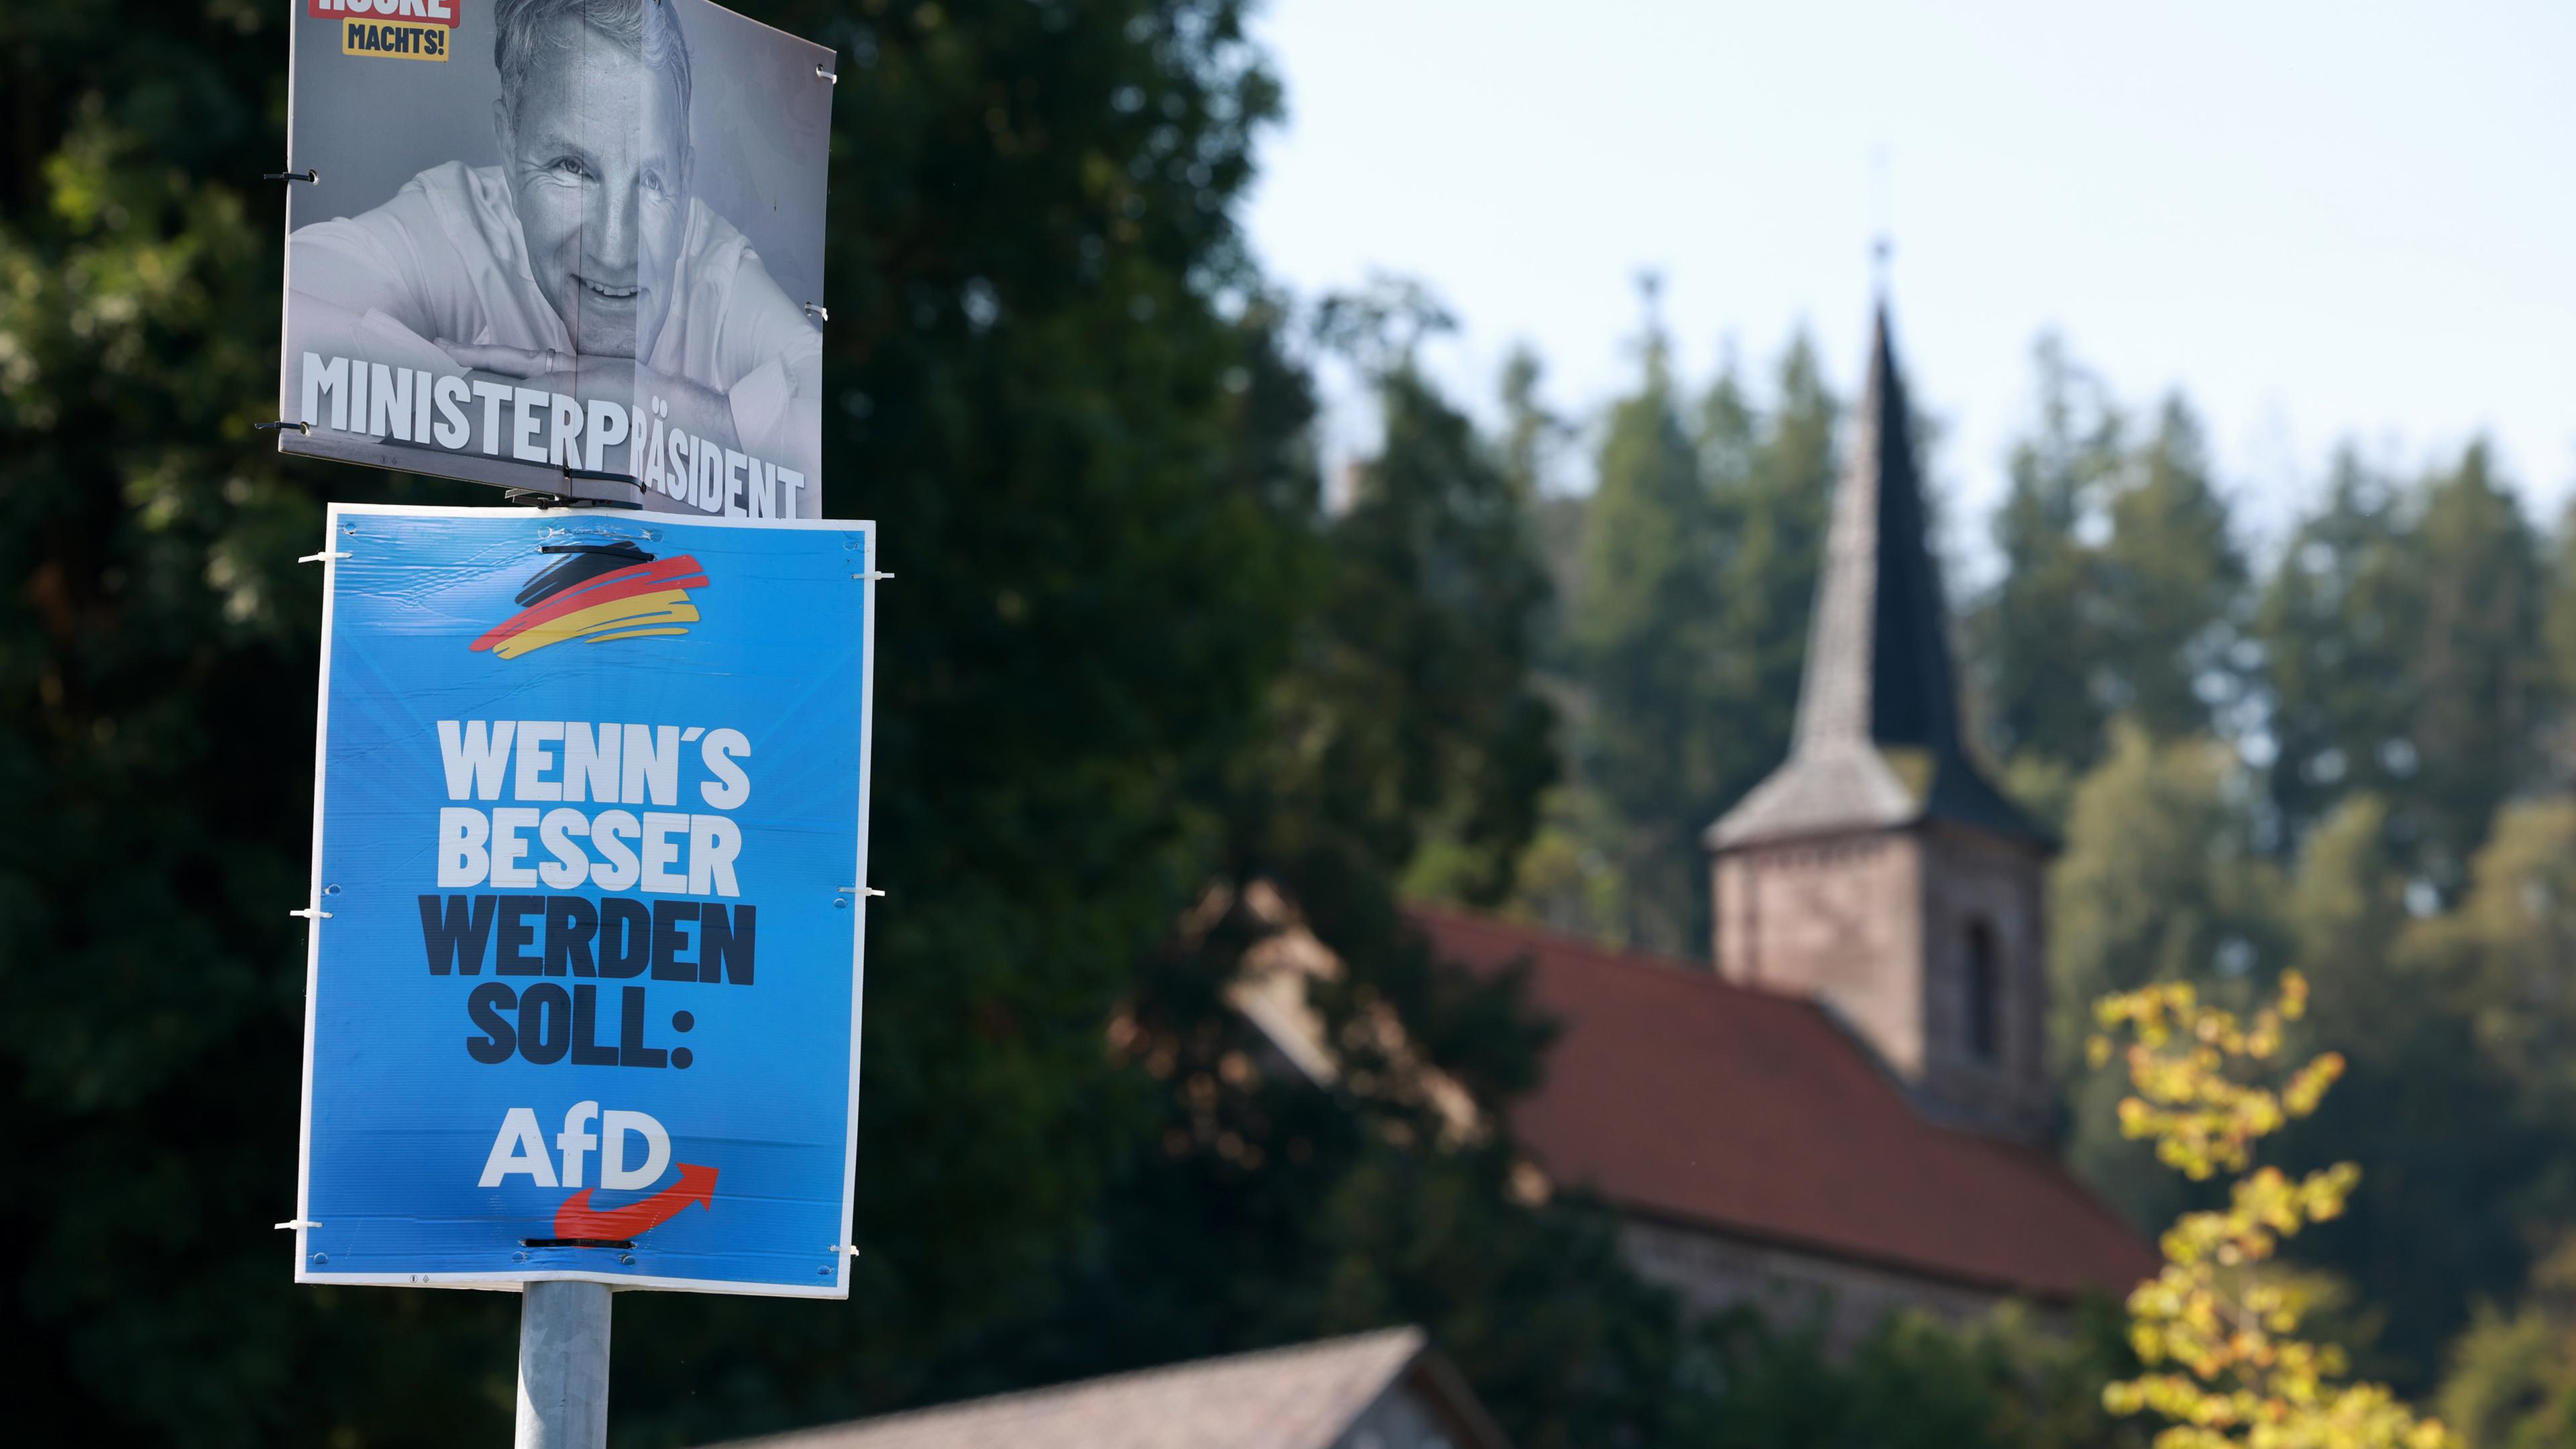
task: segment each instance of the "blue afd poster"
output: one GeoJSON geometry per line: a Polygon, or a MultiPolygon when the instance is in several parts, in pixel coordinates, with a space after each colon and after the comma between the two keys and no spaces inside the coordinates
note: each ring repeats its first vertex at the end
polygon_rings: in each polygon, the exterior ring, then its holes
{"type": "Polygon", "coordinates": [[[866,522],[703,520],[585,510],[340,507],[330,510],[296,1266],[299,1281],[472,1286],[572,1278],[643,1288],[846,1297],[862,968],[875,528],[866,522]]]}

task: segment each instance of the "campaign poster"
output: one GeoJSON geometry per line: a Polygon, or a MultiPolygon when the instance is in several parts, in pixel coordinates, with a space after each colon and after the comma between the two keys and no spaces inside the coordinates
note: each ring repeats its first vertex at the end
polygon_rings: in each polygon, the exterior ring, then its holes
{"type": "Polygon", "coordinates": [[[821,342],[831,52],[703,0],[293,0],[288,168],[287,230],[279,408],[281,450],[557,495],[629,502],[684,516],[819,517],[821,342]]]}
{"type": "Polygon", "coordinates": [[[334,506],[329,512],[295,1274],[299,1282],[487,1286],[571,1278],[637,1288],[846,1297],[864,935],[875,530],[869,523],[673,519],[625,511],[334,506]]]}

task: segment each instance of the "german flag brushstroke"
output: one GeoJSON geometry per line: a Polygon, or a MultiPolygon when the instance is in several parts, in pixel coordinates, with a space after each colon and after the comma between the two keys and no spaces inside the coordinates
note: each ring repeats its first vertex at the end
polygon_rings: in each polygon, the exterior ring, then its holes
{"type": "Polygon", "coordinates": [[[686,590],[708,586],[708,579],[693,555],[657,559],[628,542],[609,545],[553,546],[544,551],[566,555],[532,579],[514,598],[523,609],[473,642],[470,649],[512,659],[564,640],[579,639],[594,643],[617,639],[684,634],[701,617],[686,590]]]}

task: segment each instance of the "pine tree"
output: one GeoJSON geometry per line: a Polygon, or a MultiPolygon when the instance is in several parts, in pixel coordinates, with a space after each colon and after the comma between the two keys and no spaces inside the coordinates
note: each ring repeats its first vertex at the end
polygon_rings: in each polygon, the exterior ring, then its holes
{"type": "Polygon", "coordinates": [[[2391,801],[2411,788],[2418,757],[2405,735],[2412,707],[2408,660],[2414,621],[2421,616],[2420,581],[2409,557],[2409,527],[2397,489],[2347,448],[2334,461],[2326,503],[2294,531],[2266,586],[2255,618],[2268,700],[2268,791],[2288,842],[2295,842],[2348,792],[2371,792],[2391,801]]]}
{"type": "Polygon", "coordinates": [[[1730,376],[1721,376],[1704,405],[1701,448],[1724,539],[1717,655],[1729,747],[1718,762],[1709,820],[1737,799],[1786,755],[1805,661],[1808,628],[1837,468],[1835,435],[1841,407],[1824,384],[1811,340],[1802,333],[1794,336],[1778,363],[1771,406],[1753,429],[1730,425],[1745,442],[1721,443],[1720,418],[1743,407],[1730,376]],[[1730,454],[1742,461],[1725,471],[1730,454]]]}
{"type": "Polygon", "coordinates": [[[2292,538],[2257,615],[2271,702],[2271,792],[2292,838],[2346,792],[2366,789],[2387,801],[2392,841],[2411,877],[2442,900],[2455,896],[2495,808],[2540,772],[2536,736],[2548,703],[2540,647],[2545,588],[2538,544],[2511,494],[2492,477],[2487,449],[2473,444],[2454,467],[2429,478],[2411,498],[2392,489],[2348,455],[2339,459],[2328,503],[2292,538]]]}
{"type": "Polygon", "coordinates": [[[2546,569],[2548,590],[2543,612],[2544,686],[2549,705],[2539,734],[2547,783],[2562,790],[2576,783],[2576,714],[2568,708],[2576,699],[2576,504],[2562,512],[2546,569]]]}
{"type": "MultiPolygon", "coordinates": [[[[2502,1005],[2475,988],[2478,972],[2463,969],[2460,927],[2446,918],[2411,924],[2404,903],[2407,874],[2389,845],[2385,805],[2373,795],[2350,795],[2304,837],[2282,914],[2292,961],[2318,988],[2309,1035],[2342,1045],[2351,1069],[2317,1115],[2287,1135],[2284,1163],[2301,1169],[2354,1160],[2366,1170],[2343,1215],[2302,1242],[2298,1258],[2348,1281],[2382,1328],[2361,1346],[2380,1364],[2375,1370],[2415,1391],[2432,1384],[2444,1349],[2476,1298],[2509,1296],[2524,1270],[2528,1237],[2542,1220],[2530,1195],[2542,1163],[2557,1157],[2543,1117],[2517,1102],[2517,1088],[2480,1043],[2480,1020],[2502,1005]]],[[[2498,900],[2520,893],[2518,870],[2480,889],[2498,900]]]]}
{"type": "Polygon", "coordinates": [[[1679,1379],[1679,1325],[1668,1297],[1639,1283],[1619,1256],[1610,1221],[1578,1203],[1536,1204],[1517,1183],[1503,1106],[1535,1081],[1544,1032],[1517,1012],[1513,979],[1464,979],[1434,965],[1399,916],[1396,885],[1481,903],[1505,886],[1557,757],[1531,671],[1532,630],[1545,585],[1506,464],[1414,367],[1405,338],[1420,318],[1401,296],[1382,293],[1337,307],[1359,355],[1374,358],[1385,443],[1360,471],[1352,508],[1323,526],[1307,583],[1316,600],[1260,738],[1206,801],[1223,871],[1141,973],[1111,1032],[1113,1047],[1154,1090],[1163,1124],[1134,1141],[1090,1251],[1064,1261],[1037,1312],[994,1337],[1012,1355],[1008,1378],[1044,1380],[1401,1322],[1424,1323],[1523,1444],[1662,1443],[1662,1424],[1702,1399],[1679,1379]],[[1335,1065],[1317,1080],[1289,1066],[1235,1001],[1245,983],[1329,950],[1304,986],[1335,1065]]]}
{"type": "Polygon", "coordinates": [[[1534,546],[1553,588],[1533,638],[1539,686],[1557,710],[1562,744],[1559,783],[1541,798],[1539,827],[1517,863],[1512,894],[1496,908],[1499,914],[1543,924],[1555,931],[1597,939],[1624,940],[1629,913],[1624,879],[1612,864],[1622,847],[1620,823],[1610,805],[1583,775],[1584,753],[1578,742],[1588,730],[1588,704],[1572,637],[1574,607],[1584,592],[1583,553],[1589,496],[1548,490],[1542,485],[1575,430],[1539,396],[1543,367],[1535,352],[1517,347],[1505,366],[1501,389],[1505,423],[1500,442],[1502,468],[1528,512],[1534,546]]]}
{"type": "Polygon", "coordinates": [[[1983,707],[1979,712],[1996,755],[2007,760],[2049,761],[2079,772],[2101,756],[2110,703],[2101,667],[2106,616],[2096,560],[2086,535],[2099,525],[2107,491],[2121,466],[2122,424],[2097,381],[2073,363],[2059,340],[2044,337],[2034,352],[2040,393],[2037,432],[2014,445],[2009,464],[2010,488],[1991,526],[2004,571],[1990,596],[1974,612],[1970,633],[1983,707]]]}
{"type": "Polygon", "coordinates": [[[1323,815],[1370,834],[1368,854],[1376,869],[1407,871],[1413,891],[1489,907],[1509,893],[1519,855],[1535,829],[1538,799],[1556,776],[1555,715],[1534,682],[1536,643],[1551,590],[1536,551],[1525,489],[1461,414],[1435,392],[1415,364],[1414,343],[1445,320],[1417,298],[1361,305],[1376,314],[1367,330],[1405,333],[1361,348],[1380,354],[1375,383],[1385,442],[1361,473],[1353,505],[1325,532],[1329,576],[1299,679],[1312,698],[1313,718],[1281,722],[1312,773],[1291,777],[1323,815]]]}
{"type": "Polygon", "coordinates": [[[2237,702],[2243,689],[2234,649],[2245,621],[2248,573],[2226,502],[2213,485],[2201,426],[2182,399],[2174,396],[2164,403],[2154,432],[2130,457],[2108,505],[2110,532],[2100,552],[2102,667],[2112,693],[2106,703],[2160,740],[2219,731],[2220,710],[2237,702]]]}
{"type": "Polygon", "coordinates": [[[2035,430],[2012,448],[2009,491],[1990,525],[2004,571],[1969,611],[1964,630],[1973,719],[2020,801],[2041,818],[2061,825],[2077,782],[2109,748],[2108,725],[2123,719],[2155,741],[2238,736],[2248,729],[2248,569],[2226,500],[2214,484],[2201,427],[2182,397],[2167,398],[2150,433],[2139,441],[2099,381],[2069,357],[2061,341],[2044,337],[2035,351],[2039,404],[2035,430]]]}
{"type": "Polygon", "coordinates": [[[1717,783],[1711,755],[1722,731],[1712,688],[1717,613],[1716,518],[1678,414],[1665,338],[1650,321],[1640,391],[1614,407],[1600,450],[1597,488],[1587,510],[1583,555],[1583,591],[1575,607],[1572,639],[1590,709],[1581,768],[1626,827],[1617,864],[1628,885],[1631,913],[1624,935],[1634,944],[1671,952],[1704,953],[1696,838],[1717,783]]]}
{"type": "Polygon", "coordinates": [[[1574,430],[1541,396],[1545,367],[1536,353],[1526,347],[1516,347],[1506,362],[1499,388],[1505,423],[1499,442],[1499,466],[1528,518],[1532,544],[1550,582],[1550,597],[1540,619],[1535,642],[1539,658],[1551,669],[1562,669],[1567,647],[1568,613],[1582,589],[1581,558],[1584,500],[1579,496],[1550,493],[1546,480],[1574,430]]]}
{"type": "MultiPolygon", "coordinates": [[[[1692,433],[1703,476],[1712,494],[1724,497],[1743,490],[1753,470],[1759,439],[1760,418],[1745,386],[1731,339],[1724,350],[1719,371],[1702,397],[1692,433]]],[[[1803,350],[1803,336],[1794,344],[1803,350]]]]}
{"type": "Polygon", "coordinates": [[[2544,592],[2538,546],[2513,494],[2493,475],[2491,451],[2479,442],[2468,447],[2457,466],[2430,482],[2419,525],[2423,610],[2410,649],[2414,714],[2404,740],[2415,766],[2413,784],[2399,798],[2420,823],[2419,869],[2445,894],[2456,891],[2496,809],[2535,774],[2534,732],[2544,707],[2539,631],[2544,592]]]}

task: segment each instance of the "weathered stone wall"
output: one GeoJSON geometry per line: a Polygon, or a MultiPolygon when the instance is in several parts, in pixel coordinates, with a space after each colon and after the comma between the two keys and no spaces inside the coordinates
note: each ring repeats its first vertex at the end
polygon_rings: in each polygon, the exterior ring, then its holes
{"type": "Polygon", "coordinates": [[[1626,1218],[1619,1230],[1626,1258],[1644,1276],[1676,1291],[1691,1316],[1706,1316],[1741,1305],[1752,1305],[1772,1324],[1787,1331],[1818,1324],[1829,1353],[1847,1355],[1892,1311],[1918,1307],[1958,1321],[1982,1314],[2002,1300],[1996,1294],[1653,1221],[1626,1218]]]}
{"type": "Polygon", "coordinates": [[[1830,1004],[1914,1093],[1931,1116],[2022,1141],[2040,1143],[2050,1127],[2052,1104],[2044,1036],[2047,1010],[2044,857],[2031,847],[1961,827],[1937,825],[1729,850],[1713,862],[1718,971],[1731,982],[1776,993],[1809,996],[1830,1004]],[[1973,1050],[1968,940],[1978,922],[1990,934],[1996,966],[1997,1052],[1988,1060],[1973,1050]]]}
{"type": "Polygon", "coordinates": [[[1918,1085],[1927,1107],[1937,1115],[2033,1143],[2045,1140],[2054,1106],[2045,1042],[2048,997],[2043,857],[2027,846],[1968,829],[1935,825],[1923,835],[1926,1049],[1918,1085]],[[1982,1060],[1973,1049],[1969,958],[1972,929],[1985,927],[1998,960],[1996,1055],[1982,1060]]]}
{"type": "Polygon", "coordinates": [[[1904,833],[1882,832],[1746,848],[1721,854],[1715,862],[1716,955],[1720,974],[1733,983],[1780,994],[1817,997],[1831,1004],[1909,1082],[1920,1077],[1926,1058],[1924,999],[1920,966],[1924,945],[1922,857],[1916,839],[1904,833]]]}

